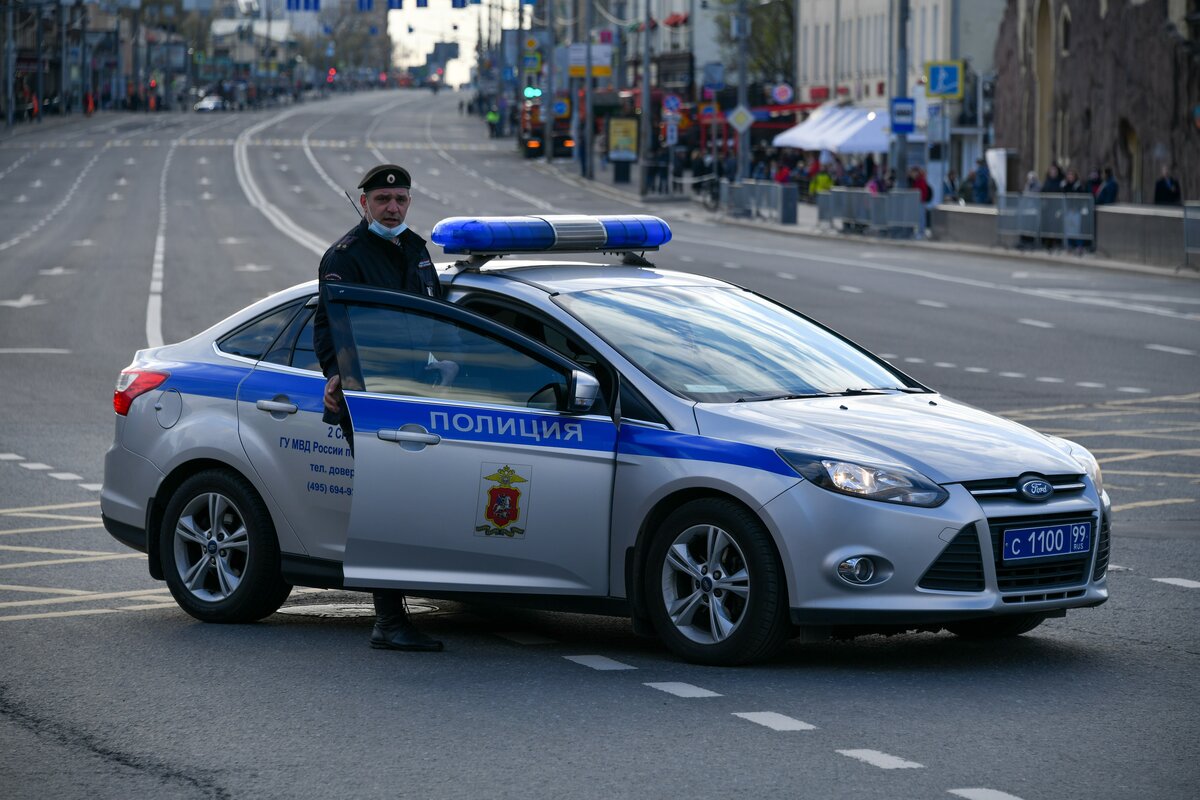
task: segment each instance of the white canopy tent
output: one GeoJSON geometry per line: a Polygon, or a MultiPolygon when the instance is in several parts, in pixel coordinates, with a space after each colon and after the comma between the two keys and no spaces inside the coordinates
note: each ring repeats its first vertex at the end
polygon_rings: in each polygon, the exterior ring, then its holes
{"type": "Polygon", "coordinates": [[[773,141],[773,146],[812,150],[825,150],[838,153],[875,153],[888,151],[890,139],[890,114],[882,108],[868,108],[853,106],[822,106],[804,122],[777,135],[773,141]]]}

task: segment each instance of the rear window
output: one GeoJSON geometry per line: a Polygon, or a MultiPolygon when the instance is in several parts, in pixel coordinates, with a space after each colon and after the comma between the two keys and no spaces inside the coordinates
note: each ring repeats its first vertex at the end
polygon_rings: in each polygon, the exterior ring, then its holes
{"type": "Polygon", "coordinates": [[[235,330],[218,341],[218,349],[228,354],[257,360],[261,359],[294,316],[301,303],[297,301],[263,315],[235,330]]]}

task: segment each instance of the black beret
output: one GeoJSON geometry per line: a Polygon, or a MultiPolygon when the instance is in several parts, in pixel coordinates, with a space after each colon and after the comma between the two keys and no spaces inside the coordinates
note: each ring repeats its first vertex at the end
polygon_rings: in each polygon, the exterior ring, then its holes
{"type": "Polygon", "coordinates": [[[389,164],[385,164],[374,167],[367,172],[358,186],[364,193],[374,189],[387,188],[391,189],[398,188],[411,188],[411,179],[409,173],[400,166],[389,164]]]}

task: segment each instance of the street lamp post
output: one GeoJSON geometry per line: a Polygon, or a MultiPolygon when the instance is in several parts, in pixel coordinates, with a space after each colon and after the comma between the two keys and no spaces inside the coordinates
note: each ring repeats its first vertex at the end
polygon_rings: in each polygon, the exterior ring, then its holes
{"type": "Polygon", "coordinates": [[[649,191],[650,168],[651,124],[652,116],[650,78],[650,49],[651,13],[650,0],[644,0],[645,6],[642,42],[640,107],[641,116],[640,123],[641,127],[640,132],[641,145],[639,149],[642,166],[641,175],[641,195],[645,196],[649,191]]]}
{"type": "Polygon", "coordinates": [[[582,156],[584,160],[584,177],[590,180],[594,178],[593,159],[593,134],[594,130],[593,113],[593,59],[591,38],[594,21],[594,13],[593,0],[583,0],[586,6],[584,39],[586,44],[585,71],[585,94],[584,135],[582,139],[582,156]]]}
{"type": "MultiPolygon", "coordinates": [[[[739,69],[738,104],[740,108],[748,108],[747,61],[747,51],[749,28],[749,20],[746,0],[738,0],[737,14],[738,24],[738,59],[739,69]]],[[[735,179],[739,180],[745,178],[747,173],[747,160],[750,138],[750,127],[739,133],[737,159],[737,167],[735,179]]]]}
{"type": "Polygon", "coordinates": [[[548,0],[547,5],[547,90],[541,101],[540,107],[542,111],[544,130],[543,140],[546,160],[548,164],[553,162],[554,139],[553,135],[554,130],[555,80],[555,56],[556,42],[554,10],[555,0],[548,0]]]}

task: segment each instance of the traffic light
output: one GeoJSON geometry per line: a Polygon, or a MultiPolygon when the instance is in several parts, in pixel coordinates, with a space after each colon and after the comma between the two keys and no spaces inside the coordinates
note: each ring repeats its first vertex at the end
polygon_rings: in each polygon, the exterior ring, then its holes
{"type": "Polygon", "coordinates": [[[541,97],[542,93],[541,89],[535,86],[526,86],[523,91],[524,97],[527,99],[533,99],[541,97]]]}
{"type": "Polygon", "coordinates": [[[334,83],[337,71],[335,67],[330,67],[327,74],[327,83],[334,83]]]}

